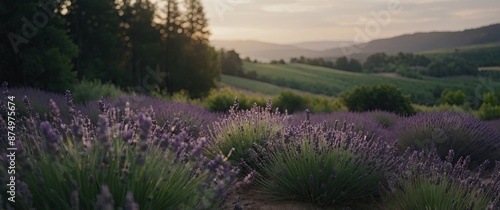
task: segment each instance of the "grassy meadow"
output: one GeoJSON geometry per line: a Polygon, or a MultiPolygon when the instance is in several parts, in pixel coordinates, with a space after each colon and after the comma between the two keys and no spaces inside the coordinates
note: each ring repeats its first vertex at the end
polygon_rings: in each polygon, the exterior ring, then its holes
{"type": "MultiPolygon", "coordinates": [[[[265,94],[269,94],[271,91],[278,90],[279,86],[318,94],[322,94],[332,96],[337,96],[344,91],[348,91],[362,84],[366,85],[389,84],[399,87],[404,93],[410,95],[414,103],[425,105],[434,105],[439,103],[439,98],[443,90],[447,89],[464,91],[471,100],[476,96],[476,89],[486,90],[483,83],[479,78],[469,77],[455,77],[439,78],[425,77],[422,79],[415,79],[400,77],[390,77],[378,74],[369,74],[348,72],[344,71],[321,67],[299,64],[272,64],[254,63],[244,62],[244,69],[247,71],[256,71],[258,75],[258,80],[278,86],[278,87],[273,86],[269,90],[262,85],[250,85],[251,81],[245,80],[238,81],[233,77],[224,76],[222,81],[237,87],[265,94]]],[[[494,88],[500,89],[500,83],[495,82],[487,84],[494,88]]]]}
{"type": "Polygon", "coordinates": [[[221,75],[221,82],[224,84],[235,87],[254,92],[259,93],[265,95],[276,95],[287,89],[288,88],[285,88],[268,83],[263,82],[244,78],[234,76],[226,75],[221,75]]]}
{"type": "Polygon", "coordinates": [[[453,53],[457,50],[463,52],[483,51],[485,50],[492,49],[498,49],[500,46],[500,42],[496,42],[494,43],[481,44],[473,45],[469,45],[461,47],[453,48],[438,49],[434,50],[426,51],[419,53],[422,54],[426,55],[439,54],[446,54],[453,53]]]}

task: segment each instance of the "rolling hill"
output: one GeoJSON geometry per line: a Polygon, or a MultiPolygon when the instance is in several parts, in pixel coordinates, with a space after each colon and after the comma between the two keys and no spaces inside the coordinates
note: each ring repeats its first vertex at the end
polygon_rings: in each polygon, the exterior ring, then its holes
{"type": "Polygon", "coordinates": [[[269,60],[286,59],[299,55],[303,55],[307,57],[317,57],[321,55],[319,51],[310,50],[297,47],[298,46],[277,44],[263,42],[250,40],[238,40],[232,41],[216,40],[212,40],[210,43],[216,48],[220,49],[223,48],[227,50],[233,49],[239,53],[242,58],[247,56],[251,58],[266,62],[271,61],[269,60]]]}
{"type": "MultiPolygon", "coordinates": [[[[472,45],[479,45],[500,42],[500,23],[482,27],[460,31],[444,32],[425,32],[403,35],[390,38],[373,40],[369,42],[355,54],[351,55],[351,57],[363,60],[369,55],[376,52],[385,52],[390,54],[401,52],[416,52],[429,51],[441,49],[450,49],[459,48],[472,45]]],[[[329,41],[307,42],[292,44],[276,44],[249,40],[243,41],[231,41],[215,40],[210,43],[217,48],[234,49],[243,56],[248,56],[262,61],[266,61],[280,59],[286,59],[303,56],[308,57],[317,57],[334,58],[342,56],[345,54],[342,48],[334,48],[326,50],[321,50],[327,47],[336,46],[343,41],[329,41]]]]}
{"type": "MultiPolygon", "coordinates": [[[[391,38],[374,40],[367,43],[365,47],[361,48],[361,53],[369,53],[384,52],[388,53],[409,52],[416,52],[427,51],[445,48],[456,48],[465,46],[500,42],[500,23],[488,26],[460,31],[450,32],[436,32],[418,33],[403,35],[391,38]]],[[[323,51],[323,56],[329,56],[342,55],[341,49],[337,48],[334,49],[323,51]]]]}
{"type": "MultiPolygon", "coordinates": [[[[269,64],[244,62],[244,67],[245,71],[257,71],[259,83],[257,84],[251,81],[238,80],[237,78],[227,76],[223,77],[223,82],[241,88],[266,94],[276,93],[282,88],[287,88],[304,91],[312,93],[333,96],[339,96],[340,93],[350,90],[360,85],[390,84],[399,87],[404,93],[409,94],[415,103],[427,105],[431,105],[439,103],[439,99],[443,90],[447,89],[464,91],[468,96],[472,103],[478,102],[482,95],[475,90],[485,90],[482,78],[466,77],[457,77],[439,78],[425,77],[422,80],[376,74],[355,73],[321,67],[299,64],[269,64]],[[266,88],[272,89],[272,91],[262,90],[264,84],[260,82],[263,82],[273,85],[266,88]]],[[[492,82],[491,87],[496,88],[496,91],[500,91],[500,82],[492,82]]]]}
{"type": "Polygon", "coordinates": [[[351,44],[353,43],[352,40],[348,41],[349,40],[345,40],[341,41],[315,41],[303,42],[291,44],[293,46],[295,46],[299,48],[311,50],[320,51],[328,50],[330,49],[337,48],[339,47],[341,43],[346,43],[351,44]]]}

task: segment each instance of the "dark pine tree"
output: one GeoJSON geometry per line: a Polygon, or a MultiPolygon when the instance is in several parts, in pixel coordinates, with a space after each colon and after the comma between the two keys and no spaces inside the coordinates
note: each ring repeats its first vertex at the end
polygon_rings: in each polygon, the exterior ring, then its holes
{"type": "Polygon", "coordinates": [[[77,81],[76,73],[73,69],[72,59],[77,55],[77,49],[68,36],[66,32],[66,24],[63,16],[68,13],[63,8],[69,5],[61,5],[61,1],[49,1],[43,4],[35,0],[25,0],[23,1],[1,1],[0,6],[0,53],[2,59],[0,59],[0,78],[9,82],[10,86],[28,86],[40,88],[46,90],[61,92],[67,89],[72,89],[73,84],[77,81]]]}
{"type": "Polygon", "coordinates": [[[66,16],[69,34],[79,49],[78,57],[75,60],[75,66],[78,71],[79,78],[92,79],[98,79],[121,86],[131,85],[132,79],[130,72],[127,72],[124,63],[124,58],[125,42],[122,37],[124,34],[120,28],[120,19],[119,12],[116,8],[121,5],[113,0],[87,0],[83,1],[71,0],[71,6],[68,8],[70,12],[66,16]]]}

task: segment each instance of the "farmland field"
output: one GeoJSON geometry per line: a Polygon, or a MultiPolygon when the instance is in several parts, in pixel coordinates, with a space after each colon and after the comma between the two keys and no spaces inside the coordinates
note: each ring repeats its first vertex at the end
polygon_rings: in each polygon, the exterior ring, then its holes
{"type": "Polygon", "coordinates": [[[473,51],[479,51],[490,48],[498,48],[500,47],[500,43],[498,42],[494,43],[482,44],[474,45],[470,45],[456,48],[446,49],[440,49],[428,51],[421,52],[420,54],[446,54],[455,52],[455,50],[462,51],[462,52],[473,51]]]}
{"type": "Polygon", "coordinates": [[[221,75],[221,81],[225,84],[239,88],[259,93],[266,95],[276,95],[285,90],[287,89],[282,87],[281,87],[271,84],[263,82],[248,79],[234,76],[226,75],[221,75]]]}
{"type": "Polygon", "coordinates": [[[479,71],[500,71],[500,66],[491,66],[489,67],[479,67],[479,71]]]}
{"type": "MultiPolygon", "coordinates": [[[[360,85],[390,84],[399,87],[405,93],[410,95],[415,103],[429,105],[437,104],[441,93],[444,89],[461,90],[465,92],[470,98],[476,97],[476,90],[482,91],[488,88],[495,88],[500,90],[500,82],[496,81],[492,81],[485,84],[486,78],[462,77],[435,78],[429,77],[425,77],[421,80],[408,78],[393,78],[375,74],[371,74],[355,73],[321,67],[299,64],[283,64],[279,65],[245,62],[244,67],[245,71],[253,71],[257,72],[258,76],[257,80],[275,85],[280,87],[284,87],[320,94],[332,96],[337,96],[341,93],[352,89],[360,85]]],[[[256,92],[260,92],[262,88],[258,86],[233,83],[235,86],[252,90],[256,92]]]]}

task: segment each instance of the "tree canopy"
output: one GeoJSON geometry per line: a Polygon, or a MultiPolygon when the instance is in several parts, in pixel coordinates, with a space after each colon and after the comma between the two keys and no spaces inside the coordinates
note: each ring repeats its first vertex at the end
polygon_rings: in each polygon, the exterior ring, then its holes
{"type": "Polygon", "coordinates": [[[0,17],[4,20],[0,24],[0,51],[4,57],[0,63],[0,78],[9,81],[10,86],[30,86],[48,90],[61,92],[72,87],[77,80],[92,80],[96,79],[139,92],[148,92],[158,88],[171,93],[181,90],[187,90],[192,97],[202,96],[215,86],[215,81],[219,78],[220,68],[218,53],[208,43],[210,33],[201,0],[183,0],[184,10],[180,10],[178,0],[161,0],[157,1],[139,0],[120,0],[52,1],[42,4],[35,0],[27,0],[22,2],[10,1],[0,3],[0,17]]]}

